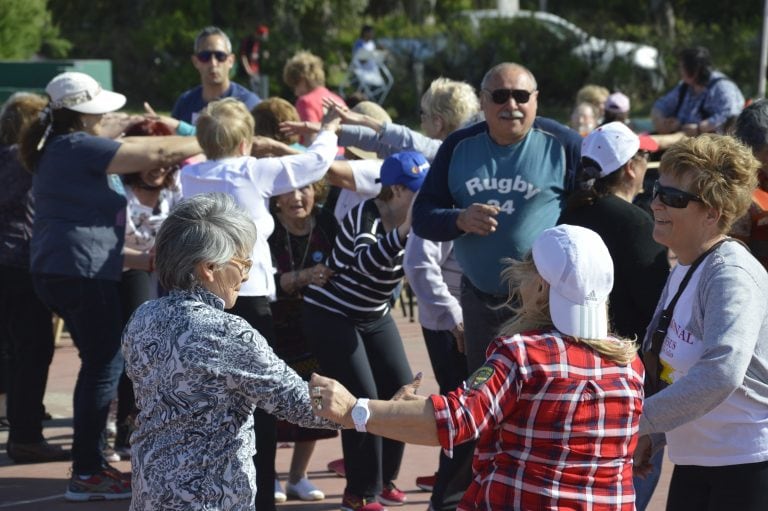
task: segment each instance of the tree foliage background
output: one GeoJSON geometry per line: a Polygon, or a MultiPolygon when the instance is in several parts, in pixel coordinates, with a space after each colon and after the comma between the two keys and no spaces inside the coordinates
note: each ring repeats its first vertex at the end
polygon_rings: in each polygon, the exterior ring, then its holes
{"type": "MultiPolygon", "coordinates": [[[[650,89],[642,77],[634,76],[629,68],[620,64],[600,73],[569,56],[567,43],[556,41],[535,24],[513,21],[485,23],[480,31],[472,30],[459,11],[496,7],[493,0],[135,0],[126,3],[109,0],[0,0],[0,59],[63,58],[100,58],[113,60],[114,86],[129,97],[129,105],[137,110],[145,99],[161,110],[169,110],[179,93],[200,81],[190,61],[194,36],[202,27],[213,24],[229,32],[236,52],[240,40],[261,22],[270,26],[270,57],[265,70],[271,77],[271,93],[292,99],[291,92],[281,84],[282,64],[298,49],[308,49],[324,58],[330,87],[339,85],[360,27],[367,22],[376,28],[377,37],[410,38],[432,41],[439,50],[422,60],[410,55],[393,55],[389,61],[397,82],[384,106],[404,120],[417,118],[419,96],[430,80],[442,75],[478,86],[485,69],[502,60],[520,61],[532,69],[540,83],[542,109],[556,111],[569,107],[578,88],[589,82],[622,89],[632,96],[634,110],[645,112],[658,92],[650,89]]],[[[730,2],[710,0],[581,0],[547,0],[547,10],[569,20],[596,37],[644,42],[659,48],[665,59],[666,87],[677,81],[675,54],[681,48],[697,43],[709,47],[716,65],[738,83],[747,96],[755,95],[763,3],[757,0],[730,2]]],[[[521,9],[538,9],[539,0],[520,0],[521,9]]]]}

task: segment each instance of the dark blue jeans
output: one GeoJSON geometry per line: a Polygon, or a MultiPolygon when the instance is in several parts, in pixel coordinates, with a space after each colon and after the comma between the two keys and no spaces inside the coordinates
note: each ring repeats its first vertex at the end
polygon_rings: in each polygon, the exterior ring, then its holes
{"type": "Polygon", "coordinates": [[[659,481],[662,469],[664,454],[664,448],[655,453],[650,460],[654,469],[644,478],[637,476],[633,476],[633,484],[635,489],[636,499],[635,503],[636,511],[644,511],[648,506],[659,481]]]}
{"type": "Polygon", "coordinates": [[[47,382],[49,366],[52,360],[54,351],[54,339],[52,325],[52,313],[39,299],[35,293],[29,272],[23,268],[0,265],[0,338],[0,342],[8,342],[9,357],[7,387],[7,413],[10,424],[9,441],[19,443],[35,443],[43,440],[42,425],[44,411],[43,400],[47,382]]]}
{"type": "MultiPolygon", "coordinates": [[[[398,330],[389,313],[378,319],[368,322],[356,322],[346,317],[306,303],[302,312],[304,334],[314,355],[318,359],[323,375],[337,379],[356,397],[367,397],[373,399],[389,399],[405,384],[411,382],[413,377],[398,330]]],[[[378,494],[382,488],[382,483],[388,483],[397,478],[404,449],[404,443],[348,429],[342,432],[342,445],[346,470],[347,491],[357,496],[369,498],[378,494]]]]}
{"type": "Polygon", "coordinates": [[[63,318],[78,350],[81,363],[74,391],[73,418],[74,430],[72,456],[73,456],[73,474],[91,474],[99,471],[106,463],[103,456],[106,423],[110,402],[115,394],[124,363],[120,348],[122,328],[122,314],[117,281],[44,274],[33,274],[33,281],[36,293],[44,303],[63,318]]]}

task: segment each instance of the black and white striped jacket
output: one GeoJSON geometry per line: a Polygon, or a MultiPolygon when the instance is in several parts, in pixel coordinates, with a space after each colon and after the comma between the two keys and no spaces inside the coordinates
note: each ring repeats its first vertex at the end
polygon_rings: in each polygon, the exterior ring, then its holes
{"type": "Polygon", "coordinates": [[[303,296],[306,302],[348,317],[355,320],[370,321],[381,317],[388,311],[392,294],[404,275],[402,261],[405,243],[401,243],[396,229],[386,233],[374,200],[368,200],[351,209],[344,219],[336,238],[333,250],[326,263],[336,274],[322,287],[310,285],[303,296]]]}

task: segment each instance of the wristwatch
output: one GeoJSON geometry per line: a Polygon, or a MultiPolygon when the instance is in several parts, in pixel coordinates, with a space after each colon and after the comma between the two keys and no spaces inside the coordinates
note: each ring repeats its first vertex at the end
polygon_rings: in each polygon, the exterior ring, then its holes
{"type": "Polygon", "coordinates": [[[366,426],[371,414],[368,406],[369,398],[359,398],[351,411],[351,416],[355,425],[355,429],[359,432],[367,432],[366,426]]]}

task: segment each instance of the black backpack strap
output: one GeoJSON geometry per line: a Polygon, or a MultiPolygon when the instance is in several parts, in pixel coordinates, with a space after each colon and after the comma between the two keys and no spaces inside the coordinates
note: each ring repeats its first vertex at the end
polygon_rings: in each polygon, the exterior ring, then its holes
{"type": "Polygon", "coordinates": [[[651,338],[652,343],[650,349],[642,354],[642,359],[646,369],[645,384],[645,393],[647,397],[659,391],[664,385],[661,380],[661,369],[660,354],[663,343],[672,318],[675,306],[693,274],[707,256],[727,241],[736,241],[743,245],[740,241],[732,238],[725,238],[715,244],[702,254],[692,263],[678,287],[677,291],[667,307],[663,309],[655,326],[651,338]]]}
{"type": "Polygon", "coordinates": [[[699,105],[698,112],[701,119],[704,120],[711,116],[712,112],[709,112],[704,106],[708,96],[708,94],[712,87],[718,82],[722,80],[726,80],[731,81],[725,76],[720,76],[713,79],[708,83],[707,88],[707,93],[704,98],[699,105]]]}
{"type": "Polygon", "coordinates": [[[682,82],[679,87],[678,93],[678,97],[677,102],[675,108],[671,117],[677,117],[682,105],[685,96],[688,90],[688,84],[682,82]]]}

